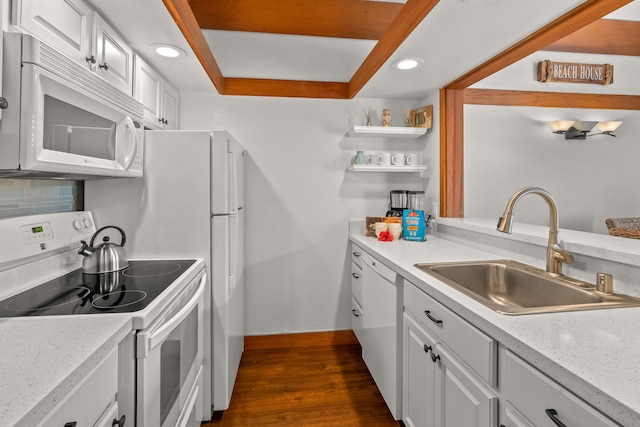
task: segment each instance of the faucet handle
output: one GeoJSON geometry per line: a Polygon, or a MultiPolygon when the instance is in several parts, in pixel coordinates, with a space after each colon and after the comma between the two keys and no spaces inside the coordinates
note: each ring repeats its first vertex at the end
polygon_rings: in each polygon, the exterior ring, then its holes
{"type": "Polygon", "coordinates": [[[613,295],[613,278],[611,274],[601,273],[597,273],[596,278],[596,292],[608,295],[613,295]]]}
{"type": "Polygon", "coordinates": [[[573,262],[574,261],[574,257],[568,252],[563,249],[562,249],[557,243],[552,246],[553,252],[553,257],[557,260],[563,263],[567,263],[568,264],[573,262]]]}

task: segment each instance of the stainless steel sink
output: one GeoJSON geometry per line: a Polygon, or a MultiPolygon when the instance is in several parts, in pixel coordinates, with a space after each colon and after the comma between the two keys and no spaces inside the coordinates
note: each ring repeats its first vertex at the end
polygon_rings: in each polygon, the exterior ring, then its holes
{"type": "Polygon", "coordinates": [[[438,279],[499,313],[512,315],[557,312],[623,307],[640,306],[640,299],[621,294],[608,295],[596,291],[595,286],[586,282],[563,276],[554,276],[543,270],[511,260],[423,264],[414,264],[417,268],[438,279]]]}

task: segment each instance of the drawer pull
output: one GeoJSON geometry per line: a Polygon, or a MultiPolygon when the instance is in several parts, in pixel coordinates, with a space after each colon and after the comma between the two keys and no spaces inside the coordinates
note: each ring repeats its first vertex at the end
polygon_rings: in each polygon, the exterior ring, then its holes
{"type": "Polygon", "coordinates": [[[424,348],[423,346],[425,352],[428,353],[431,349],[432,351],[432,347],[427,345],[428,344],[424,344],[424,348]]]}
{"type": "Polygon", "coordinates": [[[554,409],[546,409],[545,411],[546,413],[553,422],[559,427],[566,427],[566,425],[560,421],[557,417],[557,411],[554,409]]]}
{"type": "Polygon", "coordinates": [[[352,313],[355,317],[359,317],[360,315],[357,311],[356,309],[352,309],[352,313]]]}
{"type": "Polygon", "coordinates": [[[356,273],[352,273],[352,277],[356,279],[359,279],[360,277],[361,276],[356,273]]]}
{"type": "Polygon", "coordinates": [[[435,355],[432,351],[431,356],[431,358],[434,363],[436,363],[439,359],[440,361],[440,357],[439,355],[435,355]]]}
{"type": "Polygon", "coordinates": [[[353,256],[356,257],[360,257],[361,255],[361,253],[359,252],[352,252],[353,256]]]}
{"type": "Polygon", "coordinates": [[[425,311],[425,315],[433,322],[437,324],[441,324],[444,322],[441,320],[437,319],[430,315],[430,311],[426,310],[425,311]]]}

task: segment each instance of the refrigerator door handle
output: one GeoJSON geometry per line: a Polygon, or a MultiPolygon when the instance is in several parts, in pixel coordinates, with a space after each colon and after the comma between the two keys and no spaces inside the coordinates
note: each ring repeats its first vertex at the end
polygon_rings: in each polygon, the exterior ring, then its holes
{"type": "Polygon", "coordinates": [[[229,291],[235,290],[236,286],[236,280],[238,257],[239,244],[238,239],[238,235],[239,217],[236,215],[230,215],[229,218],[230,223],[229,232],[230,233],[229,240],[229,276],[228,285],[229,291]]]}
{"type": "Polygon", "coordinates": [[[235,213],[238,209],[238,187],[237,166],[235,156],[233,152],[227,152],[229,168],[229,207],[230,213],[235,213]]]}

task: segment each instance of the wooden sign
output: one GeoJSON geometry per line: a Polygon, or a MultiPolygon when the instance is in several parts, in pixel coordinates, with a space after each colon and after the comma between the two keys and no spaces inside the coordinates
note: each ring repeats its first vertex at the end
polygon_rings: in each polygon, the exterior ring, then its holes
{"type": "Polygon", "coordinates": [[[538,73],[537,80],[541,82],[553,82],[582,83],[606,85],[613,83],[613,65],[609,64],[594,64],[574,63],[554,62],[546,60],[538,62],[538,73]]]}

